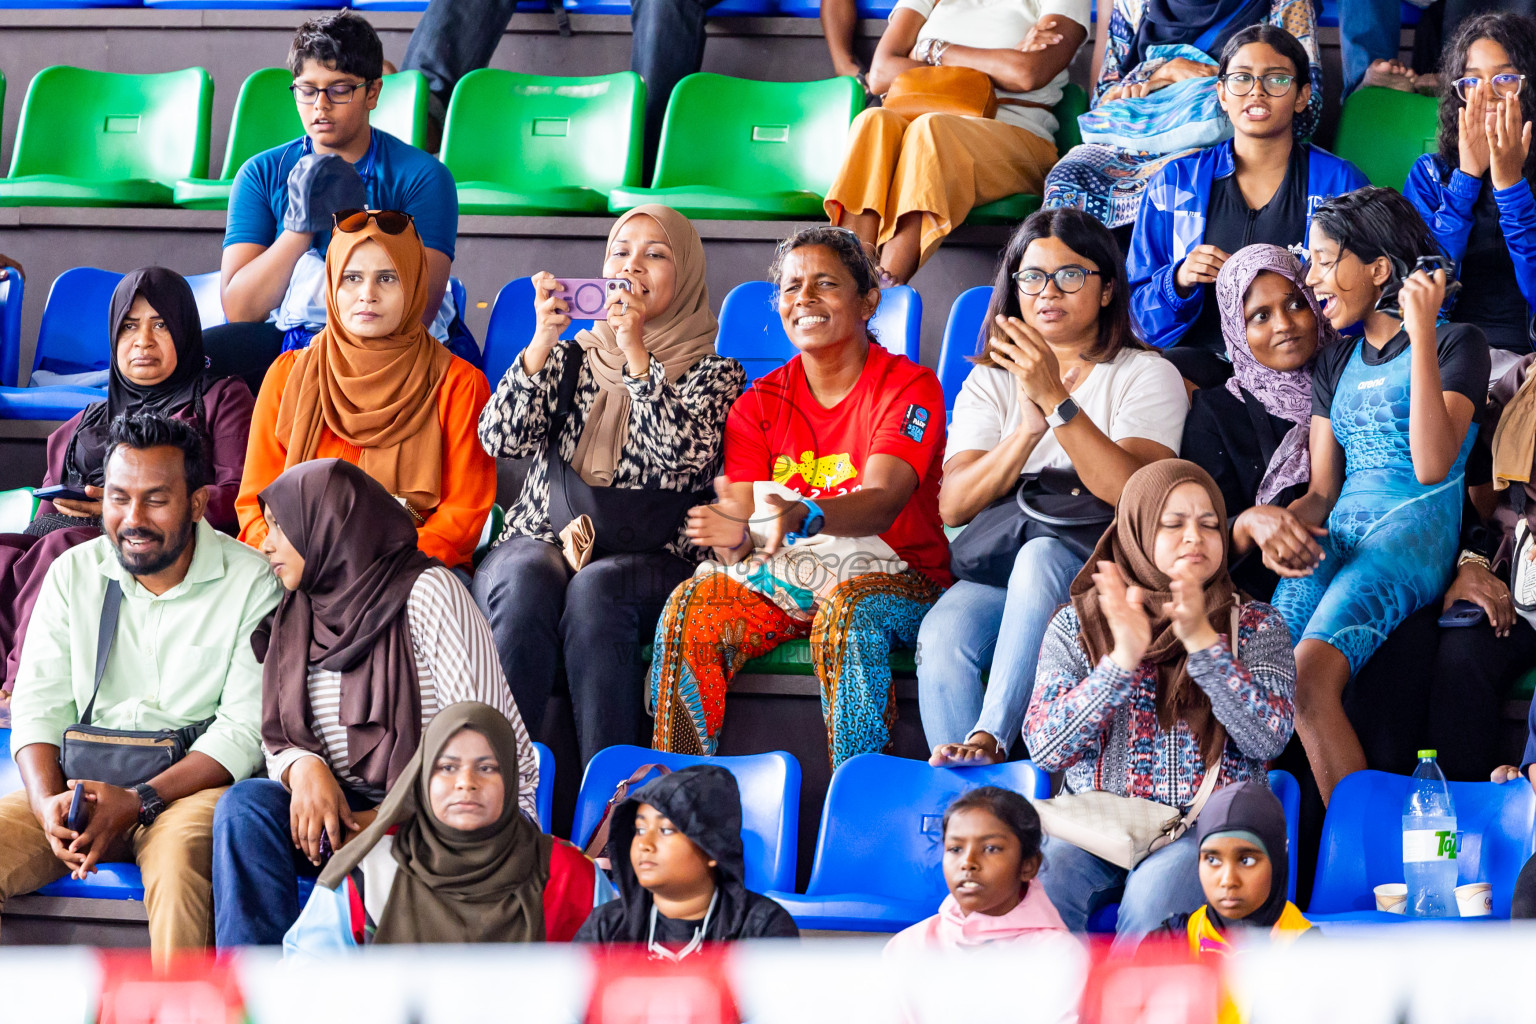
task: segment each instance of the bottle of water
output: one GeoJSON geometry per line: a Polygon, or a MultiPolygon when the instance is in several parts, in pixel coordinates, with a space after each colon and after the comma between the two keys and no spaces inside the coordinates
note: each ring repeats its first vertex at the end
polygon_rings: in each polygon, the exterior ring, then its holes
{"type": "Polygon", "coordinates": [[[1455,811],[1445,778],[1436,762],[1437,750],[1419,750],[1419,765],[1413,773],[1413,783],[1402,820],[1405,881],[1407,885],[1407,916],[1426,918],[1441,918],[1459,916],[1454,892],[1457,882],[1457,827],[1455,811]]]}

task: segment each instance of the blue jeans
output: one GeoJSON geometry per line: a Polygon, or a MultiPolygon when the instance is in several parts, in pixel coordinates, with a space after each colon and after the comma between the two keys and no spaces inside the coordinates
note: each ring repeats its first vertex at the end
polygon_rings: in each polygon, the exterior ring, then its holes
{"type": "MultiPolygon", "coordinates": [[[[281,783],[268,779],[247,779],[230,788],[219,801],[214,813],[212,871],[216,946],[220,949],[249,945],[281,945],[284,936],[298,918],[301,909],[299,877],[314,879],[320,871],[294,847],[290,834],[290,795],[281,783]]],[[[372,805],[358,803],[348,796],[355,811],[372,805]]]]}
{"type": "MultiPolygon", "coordinates": [[[[442,121],[455,84],[471,71],[487,66],[516,8],[518,0],[431,0],[408,43],[402,70],[421,70],[428,80],[431,96],[429,103],[433,116],[442,121]]],[[[632,30],[632,69],[646,82],[645,141],[647,179],[654,158],[665,110],[673,88],[682,77],[700,70],[706,37],[705,24],[706,10],[719,0],[634,0],[631,10],[632,30]]]]}
{"type": "Polygon", "coordinates": [[[1023,719],[1034,687],[1041,644],[1054,612],[1067,600],[1070,583],[1085,563],[1059,541],[1048,537],[1028,541],[1018,553],[1006,588],[958,580],[926,615],[919,633],[917,671],[922,722],[929,747],[965,741],[974,731],[985,731],[1006,748],[1020,736],[1023,719]],[[981,677],[990,664],[990,676],[984,689],[981,677]]]}
{"type": "Polygon", "coordinates": [[[1205,900],[1198,876],[1198,845],[1195,831],[1191,831],[1182,838],[1148,857],[1129,872],[1073,845],[1046,836],[1039,879],[1067,927],[1074,932],[1083,931],[1092,912],[1119,899],[1120,904],[1115,943],[1116,949],[1130,951],[1172,915],[1195,911],[1205,900]]]}
{"type": "Polygon", "coordinates": [[[1371,62],[1380,59],[1395,59],[1399,53],[1401,32],[1401,0],[1347,0],[1339,4],[1339,28],[1345,97],[1360,86],[1371,62]]]}

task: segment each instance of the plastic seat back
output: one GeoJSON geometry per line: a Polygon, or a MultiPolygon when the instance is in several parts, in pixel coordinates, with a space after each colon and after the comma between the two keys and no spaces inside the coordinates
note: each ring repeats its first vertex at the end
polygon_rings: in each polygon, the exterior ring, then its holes
{"type": "Polygon", "coordinates": [[[760,82],[709,73],[697,73],[680,80],[668,103],[652,187],[708,186],[745,194],[796,191],[825,195],[844,157],[849,125],[863,106],[864,96],[856,81],[848,76],[812,82],[760,82]]]}
{"type": "MultiPolygon", "coordinates": [[[[0,534],[22,532],[33,519],[38,504],[31,487],[23,487],[0,492],[0,534]]],[[[0,785],[5,784],[0,779],[0,785]]]]}
{"type": "Polygon", "coordinates": [[[549,747],[536,740],[533,744],[537,757],[539,776],[535,800],[539,823],[543,829],[548,830],[552,819],[553,800],[556,768],[554,756],[549,747]]]}
{"type": "Polygon", "coordinates": [[[84,267],[67,270],[56,279],[49,293],[42,316],[33,368],[59,374],[75,374],[108,369],[111,358],[111,334],[108,324],[111,295],[123,275],[95,268],[84,267]]]}
{"type": "Polygon", "coordinates": [[[91,181],[148,179],[170,187],[181,178],[207,176],[213,82],[207,71],[197,67],[159,74],[125,74],[54,65],[39,72],[32,81],[23,104],[10,171],[11,178],[39,174],[60,175],[91,181]]]}
{"type": "Polygon", "coordinates": [[[444,127],[441,158],[458,182],[494,182],[526,191],[559,189],[579,184],[605,194],[615,186],[640,184],[645,88],[638,75],[629,71],[606,75],[568,78],[524,74],[496,69],[480,69],[464,77],[453,93],[444,127]]]}
{"type": "MultiPolygon", "coordinates": [[[[1363,770],[1345,777],[1333,791],[1327,810],[1309,911],[1322,914],[1375,909],[1373,886],[1404,881],[1401,834],[1403,809],[1412,787],[1411,777],[1363,770]]],[[[1449,783],[1462,839],[1458,857],[1458,883],[1491,882],[1493,917],[1508,918],[1515,879],[1532,853],[1532,830],[1536,799],[1530,786],[1519,780],[1508,784],[1485,782],[1453,782],[1449,783]]]]}
{"type": "MultiPolygon", "coordinates": [[[[721,306],[717,351],[720,355],[737,359],[745,368],[750,384],[785,364],[799,352],[785,333],[777,308],[776,285],[766,281],[750,281],[736,286],[727,295],[721,306]]],[[[893,353],[904,355],[916,362],[920,361],[921,296],[908,285],[882,289],[880,306],[869,324],[880,344],[893,353]]]]}
{"type": "MultiPolygon", "coordinates": [[[[801,768],[794,756],[782,751],[743,756],[699,757],[656,751],[638,746],[622,745],[606,748],[593,757],[585,770],[576,805],[571,841],[583,848],[597,827],[617,786],[644,764],[662,764],[673,770],[697,764],[715,764],[731,772],[740,787],[742,802],[742,832],[748,890],[792,889],[795,879],[801,768]]],[[[656,776],[653,772],[641,784],[656,776]]],[[[630,796],[640,787],[631,787],[630,796]]]]}
{"type": "Polygon", "coordinates": [[[25,286],[23,276],[13,268],[0,269],[0,386],[15,387],[19,382],[21,335],[21,317],[25,286]]]}
{"type": "Polygon", "coordinates": [[[1438,104],[1437,98],[1378,87],[1356,89],[1348,98],[1341,111],[1334,147],[1337,155],[1354,163],[1374,185],[1402,189],[1413,164],[1420,156],[1437,150],[1438,104]]]}
{"type": "MultiPolygon", "coordinates": [[[[481,365],[494,391],[517,355],[527,344],[531,338],[536,322],[533,304],[535,295],[530,276],[512,280],[502,287],[493,304],[484,342],[481,365]]],[[[589,327],[593,321],[574,320],[562,335],[563,340],[573,338],[579,331],[589,327]]]]}
{"type": "Polygon", "coordinates": [[[200,324],[204,331],[228,323],[223,309],[221,295],[221,271],[212,271],[206,273],[187,276],[186,280],[191,288],[198,309],[200,324]]]}
{"type": "Polygon", "coordinates": [[[982,329],[993,292],[990,286],[977,286],[966,290],[959,295],[952,306],[947,319],[940,350],[938,373],[945,397],[946,411],[952,412],[957,398],[972,367],[968,357],[976,355],[979,350],[982,329]]]}
{"type": "Polygon", "coordinates": [[[1049,777],[1028,760],[968,768],[935,768],[922,761],[879,754],[861,754],[847,760],[837,769],[828,788],[807,896],[855,893],[884,896],[907,901],[929,900],[936,908],[947,892],[942,873],[942,818],[947,807],[961,792],[987,784],[1011,789],[1031,799],[1049,797],[1049,777]]]}
{"type": "Polygon", "coordinates": [[[1294,902],[1296,897],[1299,845],[1300,787],[1294,776],[1287,771],[1276,769],[1267,773],[1270,789],[1280,801],[1285,814],[1288,852],[1288,899],[1294,902]]]}

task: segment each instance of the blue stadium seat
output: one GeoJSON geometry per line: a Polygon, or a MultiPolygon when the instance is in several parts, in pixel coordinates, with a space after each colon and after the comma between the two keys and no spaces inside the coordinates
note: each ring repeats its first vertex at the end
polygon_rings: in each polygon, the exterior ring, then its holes
{"type": "Polygon", "coordinates": [[[212,271],[206,273],[188,276],[186,279],[194,294],[202,329],[206,330],[223,325],[228,322],[222,306],[221,291],[221,271],[212,271]]]}
{"type": "Polygon", "coordinates": [[[571,840],[583,849],[595,831],[617,786],[644,764],[663,764],[673,770],[697,764],[715,764],[732,772],[740,787],[743,806],[743,835],[747,888],[759,892],[793,887],[795,877],[801,768],[794,756],[782,751],[743,756],[701,757],[655,751],[638,746],[620,745],[601,750],[587,765],[577,801],[571,840]]]}
{"type": "MultiPolygon", "coordinates": [[[[527,345],[535,328],[534,291],[530,277],[521,277],[508,282],[499,292],[493,304],[486,332],[481,364],[493,391],[498,385],[517,354],[527,345]]],[[[590,327],[592,321],[573,321],[561,337],[568,340],[581,330],[590,327]]]]}
{"type": "MultiPolygon", "coordinates": [[[[392,11],[421,12],[425,10],[429,0],[353,0],[350,4],[340,4],[363,12],[392,11]]],[[[519,13],[538,13],[548,9],[544,0],[521,0],[516,7],[519,13]]]]}
{"type": "Polygon", "coordinates": [[[549,747],[539,742],[534,742],[539,772],[539,781],[536,793],[536,808],[540,825],[547,830],[552,820],[553,797],[556,768],[554,756],[549,747]]]}
{"type": "MultiPolygon", "coordinates": [[[[773,16],[777,10],[776,0],[721,0],[707,10],[710,17],[773,16]]],[[[628,0],[566,0],[566,5],[571,12],[587,14],[611,14],[628,16],[631,12],[631,6],[628,0]]]]}
{"type": "Polygon", "coordinates": [[[144,7],[164,9],[236,9],[259,10],[334,9],[348,6],[346,0],[143,0],[144,7]]]}
{"type": "MultiPolygon", "coordinates": [[[[1317,18],[1317,26],[1322,27],[1339,27],[1339,10],[1343,0],[1322,0],[1320,13],[1317,18]]],[[[1401,7],[1401,23],[1404,28],[1418,25],[1421,15],[1420,7],[1408,2],[1402,2],[1401,7]]]]}
{"type": "Polygon", "coordinates": [[[122,275],[94,268],[75,268],[62,273],[51,287],[42,317],[33,365],[34,380],[26,387],[0,387],[0,419],[67,420],[88,405],[105,397],[105,389],[64,382],[43,386],[34,379],[38,373],[67,376],[107,370],[110,360],[110,344],[106,325],[111,295],[122,275]]]}
{"type": "Polygon", "coordinates": [[[0,269],[0,387],[17,387],[19,379],[21,317],[25,288],[24,278],[14,268],[0,269]]]}
{"type": "MultiPolygon", "coordinates": [[[[1411,919],[1375,910],[1373,886],[1404,881],[1401,834],[1403,808],[1412,785],[1411,777],[1366,770],[1345,777],[1334,790],[1328,806],[1308,917],[1317,920],[1360,920],[1399,922],[1411,919]]],[[[1487,882],[1492,884],[1492,917],[1508,919],[1515,879],[1533,851],[1532,832],[1536,801],[1530,786],[1519,780],[1513,783],[1449,782],[1462,841],[1458,857],[1458,883],[1487,882]]]]}
{"type": "Polygon", "coordinates": [[[940,350],[938,373],[945,396],[946,411],[952,412],[957,398],[972,367],[967,358],[977,354],[981,330],[992,295],[991,286],[977,286],[966,290],[957,297],[947,319],[940,350]]]}
{"type": "Polygon", "coordinates": [[[879,754],[861,754],[847,760],[837,769],[828,789],[807,893],[800,895],[781,887],[767,893],[792,913],[801,929],[895,932],[935,913],[947,892],[942,873],[942,817],[949,803],[963,791],[987,784],[1012,789],[1033,800],[1049,796],[1049,777],[1028,760],[968,768],[935,768],[922,761],[879,754]]]}
{"type": "MultiPolygon", "coordinates": [[[[749,281],[735,287],[726,296],[721,307],[717,350],[720,355],[737,359],[746,369],[749,384],[787,363],[798,352],[785,333],[776,306],[776,285],[765,281],[749,281]]],[[[904,355],[916,362],[920,361],[921,296],[908,285],[882,289],[880,306],[870,323],[881,344],[890,351],[904,355]]]]}
{"type": "MultiPolygon", "coordinates": [[[[778,13],[782,16],[813,18],[820,17],[820,0],[778,0],[778,13]]],[[[858,16],[862,19],[888,19],[895,5],[893,0],[859,0],[857,6],[858,16]]]]}
{"type": "Polygon", "coordinates": [[[0,0],[0,10],[15,9],[60,9],[141,7],[141,0],[0,0]]]}

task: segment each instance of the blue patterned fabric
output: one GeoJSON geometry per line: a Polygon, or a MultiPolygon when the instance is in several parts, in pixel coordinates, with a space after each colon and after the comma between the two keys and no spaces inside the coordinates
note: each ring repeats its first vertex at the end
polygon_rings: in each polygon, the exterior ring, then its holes
{"type": "MultiPolygon", "coordinates": [[[[1231,142],[1169,161],[1149,183],[1141,197],[1127,257],[1132,316],[1142,340],[1161,349],[1176,344],[1201,313],[1207,289],[1197,287],[1189,297],[1179,296],[1173,281],[1179,265],[1189,252],[1204,241],[1207,209],[1213,182],[1236,172],[1231,142]]],[[[1308,145],[1307,207],[1309,216],[1324,199],[1368,185],[1368,179],[1351,163],[1317,147],[1308,145]]]]}
{"type": "Polygon", "coordinates": [[[1281,579],[1272,601],[1287,622],[1294,641],[1317,638],[1347,656],[1352,676],[1405,617],[1439,597],[1451,580],[1459,537],[1465,464],[1478,428],[1471,425],[1451,470],[1439,484],[1420,485],[1414,473],[1409,438],[1411,349],[1382,365],[1368,366],[1363,359],[1364,342],[1358,342],[1336,387],[1330,413],[1333,431],[1346,455],[1345,484],[1328,520],[1329,536],[1321,543],[1327,556],[1308,577],[1281,579]]]}
{"type": "MultiPolygon", "coordinates": [[[[1078,118],[1082,142],[1152,154],[1171,154],[1214,145],[1232,137],[1233,129],[1217,98],[1217,80],[1213,77],[1187,79],[1139,98],[1124,98],[1102,103],[1078,118]]],[[[1152,47],[1149,58],[1138,70],[1138,75],[1148,76],[1164,62],[1179,58],[1210,64],[1210,57],[1190,45],[1152,47]]]]}

